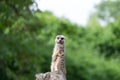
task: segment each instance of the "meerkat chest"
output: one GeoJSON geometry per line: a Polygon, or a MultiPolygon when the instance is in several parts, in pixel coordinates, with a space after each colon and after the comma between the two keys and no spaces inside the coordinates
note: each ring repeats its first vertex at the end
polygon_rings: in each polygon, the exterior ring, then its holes
{"type": "Polygon", "coordinates": [[[62,56],[63,58],[65,54],[64,53],[64,49],[58,49],[57,52],[58,56],[62,58],[62,56]]]}
{"type": "Polygon", "coordinates": [[[54,49],[54,52],[64,53],[64,45],[59,45],[57,44],[54,49]]]}

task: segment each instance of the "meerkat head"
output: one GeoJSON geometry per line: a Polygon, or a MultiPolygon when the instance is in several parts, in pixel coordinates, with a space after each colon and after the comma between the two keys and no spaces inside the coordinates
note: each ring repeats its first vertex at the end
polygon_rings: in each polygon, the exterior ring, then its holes
{"type": "Polygon", "coordinates": [[[65,37],[62,35],[57,35],[55,41],[56,43],[60,44],[64,44],[65,40],[65,37]]]}

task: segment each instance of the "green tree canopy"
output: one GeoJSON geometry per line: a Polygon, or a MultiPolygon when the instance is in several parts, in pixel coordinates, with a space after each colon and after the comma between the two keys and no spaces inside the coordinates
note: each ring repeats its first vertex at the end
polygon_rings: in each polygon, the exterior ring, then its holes
{"type": "Polygon", "coordinates": [[[104,0],[99,4],[97,6],[97,10],[98,12],[97,13],[99,14],[99,18],[103,19],[105,21],[109,22],[114,21],[118,19],[119,19],[120,11],[119,12],[120,8],[120,1],[118,0],[104,0]]]}

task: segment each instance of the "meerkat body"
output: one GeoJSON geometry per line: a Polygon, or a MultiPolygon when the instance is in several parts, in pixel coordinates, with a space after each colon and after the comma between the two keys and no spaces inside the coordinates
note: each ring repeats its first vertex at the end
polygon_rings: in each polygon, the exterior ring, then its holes
{"type": "Polygon", "coordinates": [[[55,45],[52,56],[51,70],[51,72],[57,71],[60,72],[64,72],[62,73],[66,74],[65,61],[65,56],[64,45],[65,39],[63,35],[58,35],[57,37],[56,35],[55,44],[55,45]]]}

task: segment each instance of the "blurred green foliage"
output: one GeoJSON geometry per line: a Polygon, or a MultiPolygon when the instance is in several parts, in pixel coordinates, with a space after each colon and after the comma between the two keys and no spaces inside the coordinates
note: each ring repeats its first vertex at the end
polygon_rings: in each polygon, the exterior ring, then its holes
{"type": "Polygon", "coordinates": [[[118,18],[119,20],[120,10],[119,12],[120,8],[120,1],[118,0],[102,0],[102,2],[98,5],[96,7],[98,11],[97,13],[101,19],[102,19],[107,22],[107,23],[112,21],[113,22],[117,20],[118,18]]]}
{"type": "Polygon", "coordinates": [[[55,16],[50,12],[47,11],[43,12],[39,11],[41,10],[34,10],[30,8],[33,4],[37,4],[32,0],[27,0],[22,1],[16,0],[11,1],[9,0],[1,0],[0,3],[0,57],[0,79],[3,80],[31,80],[35,79],[34,75],[37,73],[50,71],[50,65],[52,52],[54,45],[54,39],[56,35],[61,34],[65,35],[66,37],[66,59],[67,75],[67,79],[70,80],[119,80],[120,78],[120,64],[119,60],[120,54],[120,26],[119,28],[120,22],[120,18],[115,21],[116,22],[110,23],[105,27],[102,27],[98,21],[96,20],[101,17],[96,16],[99,14],[97,14],[91,15],[91,16],[86,27],[80,26],[76,24],[72,23],[68,20],[64,18],[59,18],[55,16]]]}

